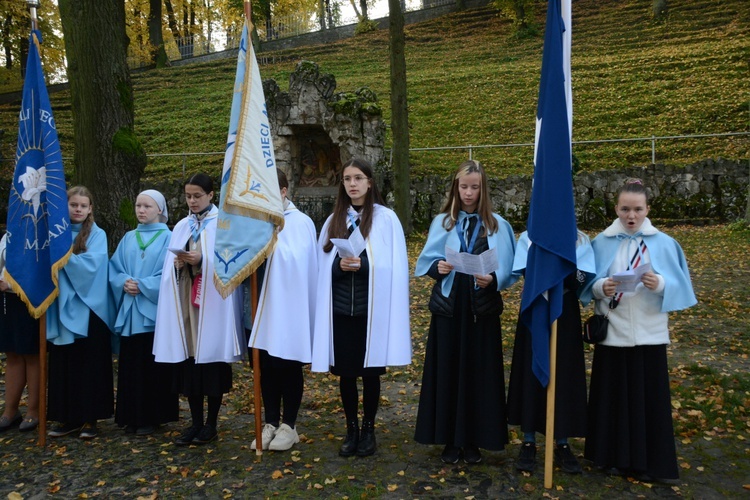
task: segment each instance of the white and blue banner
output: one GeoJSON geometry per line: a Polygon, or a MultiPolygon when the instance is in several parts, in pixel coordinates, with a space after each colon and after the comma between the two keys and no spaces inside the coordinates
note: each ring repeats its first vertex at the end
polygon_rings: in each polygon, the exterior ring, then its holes
{"type": "Polygon", "coordinates": [[[528,221],[528,236],[532,243],[528,251],[524,285],[521,306],[521,318],[532,333],[532,371],[543,386],[547,386],[550,375],[550,344],[551,326],[562,314],[563,280],[571,273],[576,271],[576,247],[577,235],[572,182],[572,101],[570,71],[571,22],[571,0],[549,0],[548,6],[537,112],[533,186],[528,221]]]}
{"type": "Polygon", "coordinates": [[[19,125],[15,172],[10,190],[7,225],[6,268],[5,279],[27,306],[31,315],[36,318],[41,317],[58,295],[58,272],[66,264],[71,252],[72,240],[68,209],[66,186],[61,152],[54,120],[40,60],[38,44],[41,34],[34,30],[30,37],[29,50],[19,118],[19,125]]]}
{"type": "Polygon", "coordinates": [[[243,32],[239,51],[228,137],[221,182],[221,189],[214,258],[214,280],[217,290],[225,298],[253,272],[257,269],[274,248],[277,234],[284,225],[283,209],[279,187],[272,139],[260,74],[253,48],[248,35],[248,26],[246,22],[243,32]]]}

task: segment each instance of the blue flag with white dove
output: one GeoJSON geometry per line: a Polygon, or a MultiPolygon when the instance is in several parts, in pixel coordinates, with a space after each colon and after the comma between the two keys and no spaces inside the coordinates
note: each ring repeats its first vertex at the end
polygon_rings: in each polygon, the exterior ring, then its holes
{"type": "Polygon", "coordinates": [[[29,50],[20,111],[16,163],[9,199],[7,225],[5,279],[27,306],[31,315],[36,318],[41,317],[58,295],[58,272],[66,264],[71,252],[72,241],[62,157],[55,124],[41,64],[38,45],[41,35],[38,31],[33,31],[30,37],[29,50]]]}
{"type": "Polygon", "coordinates": [[[562,314],[563,280],[576,269],[576,242],[577,238],[572,179],[572,102],[570,81],[571,0],[549,0],[548,6],[536,123],[533,187],[528,222],[528,235],[532,243],[528,253],[521,307],[521,318],[532,334],[532,371],[542,385],[546,387],[550,377],[550,344],[551,326],[562,314]]]}
{"type": "Polygon", "coordinates": [[[280,194],[272,139],[260,74],[253,48],[248,35],[248,26],[246,22],[240,44],[228,136],[221,182],[221,189],[215,246],[214,265],[214,282],[219,293],[227,298],[237,286],[259,267],[274,248],[278,232],[284,226],[283,207],[280,194]]]}

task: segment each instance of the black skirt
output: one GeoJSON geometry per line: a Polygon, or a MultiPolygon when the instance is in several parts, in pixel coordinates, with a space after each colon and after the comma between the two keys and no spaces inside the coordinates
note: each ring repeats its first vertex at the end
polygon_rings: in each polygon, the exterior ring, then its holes
{"type": "Polygon", "coordinates": [[[334,364],[330,368],[331,374],[347,377],[378,376],[385,373],[385,367],[370,367],[364,368],[364,361],[366,352],[367,334],[367,316],[350,316],[333,314],[333,332],[334,364]]]}
{"type": "Polygon", "coordinates": [[[179,416],[179,403],[177,394],[171,391],[173,368],[171,364],[156,363],[152,352],[153,348],[154,332],[149,332],[121,338],[118,367],[117,396],[115,416],[115,423],[121,426],[131,425],[141,427],[177,421],[179,416]]]}
{"type": "Polygon", "coordinates": [[[114,410],[114,397],[111,340],[111,333],[103,321],[91,311],[89,320],[88,337],[75,340],[72,344],[60,346],[48,343],[49,353],[48,409],[47,418],[53,421],[72,424],[81,424],[112,417],[114,410]]]}
{"type": "Polygon", "coordinates": [[[26,306],[16,294],[9,292],[0,292],[0,352],[11,352],[21,355],[28,355],[39,354],[39,322],[30,315],[26,306]]]}
{"type": "MultiPolygon", "coordinates": [[[[563,312],[558,321],[557,360],[555,402],[555,438],[582,437],[586,434],[587,398],[586,378],[579,302],[575,293],[569,292],[563,296],[563,312]]],[[[544,434],[546,430],[547,389],[542,386],[532,371],[532,342],[530,330],[518,319],[508,391],[508,422],[512,425],[520,425],[522,432],[538,432],[544,434]]]]}
{"type": "Polygon", "coordinates": [[[595,349],[590,387],[589,406],[589,423],[584,456],[598,467],[615,467],[624,472],[640,473],[663,479],[678,479],[678,469],[673,428],[666,345],[652,345],[629,347],[616,347],[597,345],[595,349]]]}
{"type": "Polygon", "coordinates": [[[195,358],[191,357],[181,362],[173,365],[173,375],[172,392],[191,397],[212,396],[217,397],[229,392],[232,387],[232,368],[230,363],[218,362],[195,364],[195,358]]]}
{"type": "Polygon", "coordinates": [[[508,441],[500,316],[474,318],[471,310],[469,286],[473,286],[473,277],[457,273],[456,283],[455,313],[453,317],[433,315],[429,329],[415,435],[415,441],[425,444],[450,444],[460,447],[472,445],[491,450],[502,450],[508,441]]]}

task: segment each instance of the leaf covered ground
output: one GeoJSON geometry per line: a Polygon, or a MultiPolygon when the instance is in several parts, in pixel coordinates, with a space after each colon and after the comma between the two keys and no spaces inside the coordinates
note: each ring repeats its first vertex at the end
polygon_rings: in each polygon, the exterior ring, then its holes
{"type": "MultiPolygon", "coordinates": [[[[249,497],[400,498],[426,497],[459,498],[552,498],[655,497],[718,498],[746,496],[750,491],[750,374],[750,331],[747,320],[750,297],[750,231],[735,226],[681,227],[663,228],[680,242],[686,252],[699,304],[671,317],[673,343],[670,348],[670,372],[673,394],[673,413],[681,478],[676,484],[642,483],[631,478],[607,477],[584,461],[584,475],[570,476],[556,471],[553,490],[544,490],[542,471],[532,475],[516,473],[514,463],[519,442],[517,428],[511,428],[511,445],[502,452],[486,452],[482,464],[446,466],[439,459],[440,448],[416,444],[412,439],[429,316],[427,305],[430,282],[427,278],[411,279],[414,361],[411,366],[392,370],[383,378],[383,393],[376,431],[379,447],[374,457],[344,459],[337,455],[345,425],[339,400],[337,377],[306,372],[306,390],[298,425],[302,441],[289,452],[265,452],[260,461],[249,447],[253,431],[251,374],[247,364],[235,364],[235,386],[220,414],[220,439],[204,447],[176,448],[171,441],[184,423],[167,425],[148,438],[128,437],[109,420],[100,423],[100,436],[86,443],[76,438],[49,439],[45,450],[36,446],[35,437],[12,431],[0,435],[0,495],[10,498],[124,498],[245,498],[249,497]]],[[[506,307],[503,318],[506,369],[509,365],[521,287],[519,283],[505,293],[506,307]]],[[[424,235],[415,235],[407,241],[412,266],[424,242],[424,235]]],[[[582,440],[573,440],[574,451],[582,453],[582,440]]],[[[180,416],[185,420],[190,416],[185,405],[180,416]]]]}

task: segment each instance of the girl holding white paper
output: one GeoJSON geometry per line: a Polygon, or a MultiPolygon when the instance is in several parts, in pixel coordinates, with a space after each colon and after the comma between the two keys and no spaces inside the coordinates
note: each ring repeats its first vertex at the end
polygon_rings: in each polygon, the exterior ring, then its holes
{"type": "Polygon", "coordinates": [[[649,210],[647,191],[640,179],[629,179],[618,193],[616,209],[618,219],[592,241],[596,264],[596,276],[584,289],[580,299],[585,305],[592,299],[596,299],[596,312],[602,314],[609,312],[609,325],[606,339],[595,346],[589,395],[588,428],[585,447],[585,457],[609,473],[632,475],[644,480],[679,478],[673,430],[667,354],[669,341],[668,312],[687,308],[697,303],[693,290],[684,254],[677,242],[654,227],[647,217],[649,210]],[[633,292],[617,292],[617,283],[611,275],[650,263],[652,270],[644,273],[633,292]],[[617,301],[617,307],[609,309],[610,301],[617,301]]]}
{"type": "Polygon", "coordinates": [[[192,422],[175,441],[175,445],[205,444],[217,438],[217,420],[223,397],[232,388],[232,368],[230,363],[242,360],[246,345],[242,320],[242,300],[240,287],[224,300],[214,286],[214,247],[218,214],[218,209],[212,202],[214,192],[212,178],[203,173],[194,175],[185,183],[184,192],[190,214],[175,225],[168,249],[183,249],[183,252],[168,251],[165,257],[160,286],[153,351],[157,362],[174,364],[175,369],[173,390],[188,397],[192,422]],[[204,421],[204,398],[207,398],[207,414],[204,421]]]}
{"type": "Polygon", "coordinates": [[[388,366],[408,365],[411,361],[411,342],[409,320],[408,264],[403,229],[395,213],[384,206],[369,164],[364,159],[355,158],[344,164],[343,175],[333,213],[325,222],[318,243],[319,268],[312,365],[312,371],[328,371],[340,377],[340,392],[347,423],[347,435],[339,451],[340,456],[368,456],[375,452],[374,422],[380,396],[380,377],[388,366]],[[331,240],[338,238],[346,238],[358,230],[366,243],[365,250],[355,257],[340,257],[331,240]],[[361,432],[359,426],[357,377],[363,378],[363,416],[361,432]]]}
{"type": "Polygon", "coordinates": [[[512,274],[515,246],[514,233],[509,223],[493,212],[485,171],[478,161],[469,160],[460,165],[455,175],[443,211],[432,222],[426,244],[416,263],[416,276],[428,275],[435,280],[429,305],[432,316],[427,343],[415,438],[421,444],[445,444],[441,457],[444,463],[456,463],[462,456],[467,463],[479,463],[482,458],[480,449],[501,450],[508,441],[500,316],[504,307],[500,292],[519,279],[512,274]],[[490,274],[473,276],[456,272],[446,260],[446,248],[478,255],[489,249],[497,249],[497,270],[490,274]]]}

